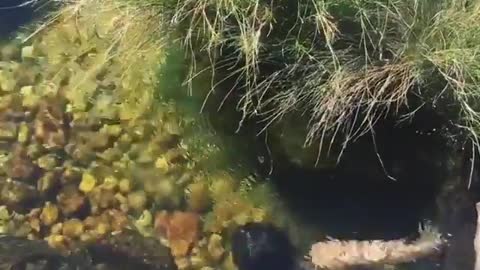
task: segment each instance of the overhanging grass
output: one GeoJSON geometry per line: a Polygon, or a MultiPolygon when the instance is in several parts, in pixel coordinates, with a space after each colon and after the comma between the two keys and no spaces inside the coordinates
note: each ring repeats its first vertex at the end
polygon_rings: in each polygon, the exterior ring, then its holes
{"type": "MultiPolygon", "coordinates": [[[[226,0],[202,1],[178,0],[164,7],[176,7],[165,14],[172,14],[169,22],[186,28],[183,43],[191,51],[209,54],[214,71],[229,69],[230,75],[235,78],[234,91],[242,91],[238,109],[242,111],[245,117],[260,117],[266,128],[290,113],[300,111],[310,118],[306,140],[306,146],[318,139],[334,139],[341,134],[343,142],[347,143],[368,131],[380,119],[388,113],[397,113],[408,104],[408,95],[413,92],[428,92],[429,102],[446,92],[452,92],[461,111],[461,115],[451,115],[452,119],[462,119],[456,123],[469,129],[479,125],[476,103],[478,84],[477,57],[479,28],[475,22],[479,20],[478,1],[365,0],[328,1],[324,0],[298,1],[226,0]],[[432,79],[445,81],[440,89],[428,89],[432,79]]],[[[150,0],[151,4],[165,1],[150,0]]],[[[218,78],[217,83],[226,78],[218,78]]]]}
{"type": "Polygon", "coordinates": [[[448,111],[455,124],[469,131],[472,138],[476,138],[480,125],[478,109],[479,63],[476,52],[480,49],[479,0],[342,0],[336,1],[320,0],[147,0],[114,0],[132,6],[135,12],[150,14],[144,24],[160,29],[171,38],[177,37],[192,59],[188,83],[202,72],[213,73],[211,91],[217,91],[221,82],[230,81],[231,87],[222,90],[226,97],[234,93],[241,95],[237,109],[244,114],[239,126],[248,118],[259,119],[266,129],[292,113],[303,115],[309,119],[306,131],[305,145],[331,143],[339,139],[344,146],[372,128],[377,121],[388,114],[398,114],[408,108],[407,116],[412,116],[417,108],[409,106],[409,96],[419,95],[425,103],[434,103],[444,93],[454,97],[454,105],[459,108],[459,113],[450,113],[449,104],[435,107],[440,111],[448,111]],[[198,64],[197,57],[209,58],[209,68],[198,64]]]}

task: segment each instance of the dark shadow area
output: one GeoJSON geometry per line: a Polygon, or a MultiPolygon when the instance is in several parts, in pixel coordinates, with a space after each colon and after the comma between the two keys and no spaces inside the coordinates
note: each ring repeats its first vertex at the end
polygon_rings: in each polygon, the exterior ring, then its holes
{"type": "Polygon", "coordinates": [[[414,122],[398,125],[389,120],[383,121],[376,126],[375,133],[376,149],[371,134],[366,135],[348,147],[337,167],[329,170],[311,169],[300,168],[290,164],[276,164],[272,181],[292,212],[305,224],[312,224],[325,234],[339,239],[382,239],[386,240],[407,237],[417,237],[419,223],[425,219],[432,219],[435,212],[435,200],[442,183],[443,142],[437,131],[442,130],[442,120],[426,112],[418,115],[414,122]]]}
{"type": "Polygon", "coordinates": [[[29,24],[33,21],[40,18],[42,14],[44,14],[48,10],[54,5],[53,1],[37,0],[33,1],[25,0],[0,0],[0,40],[3,40],[11,38],[13,34],[29,24]]]}
{"type": "Polygon", "coordinates": [[[26,2],[25,0],[4,0],[0,2],[0,38],[3,39],[8,38],[12,33],[16,31],[22,26],[28,23],[33,19],[34,15],[34,8],[30,5],[20,6],[26,2]]]}

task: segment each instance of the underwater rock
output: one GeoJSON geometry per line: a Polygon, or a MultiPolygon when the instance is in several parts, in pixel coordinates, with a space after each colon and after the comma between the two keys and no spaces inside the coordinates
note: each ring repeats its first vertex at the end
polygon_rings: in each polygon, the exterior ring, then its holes
{"type": "Polygon", "coordinates": [[[68,216],[75,214],[80,212],[88,206],[86,197],[78,190],[76,186],[72,185],[65,185],[60,191],[57,197],[57,203],[63,215],[68,216]]]}
{"type": "Polygon", "coordinates": [[[45,170],[52,170],[58,165],[59,161],[56,155],[51,154],[47,154],[38,158],[37,162],[37,166],[45,170]]]}
{"type": "Polygon", "coordinates": [[[28,86],[23,86],[20,90],[21,96],[22,94],[22,106],[27,109],[32,110],[36,108],[41,97],[34,92],[34,87],[30,85],[28,86]]]}
{"type": "Polygon", "coordinates": [[[0,140],[13,140],[16,138],[17,134],[17,127],[14,123],[8,122],[1,122],[0,125],[0,140]]]}
{"type": "Polygon", "coordinates": [[[134,225],[137,230],[143,235],[145,236],[149,236],[151,235],[153,218],[151,212],[147,210],[144,210],[138,219],[134,221],[134,225]]]}
{"type": "Polygon", "coordinates": [[[80,134],[80,136],[85,141],[87,146],[94,151],[102,151],[107,149],[110,145],[110,138],[107,133],[97,132],[87,132],[80,134]]]}
{"type": "Polygon", "coordinates": [[[34,49],[33,46],[27,46],[23,47],[21,51],[21,55],[22,59],[30,59],[34,58],[33,54],[35,53],[33,53],[34,49]]]}
{"type": "Polygon", "coordinates": [[[10,207],[15,210],[20,209],[29,208],[30,204],[36,201],[39,197],[37,190],[33,187],[21,182],[8,179],[0,184],[0,202],[10,207]]]}
{"type": "Polygon", "coordinates": [[[39,157],[40,157],[41,153],[42,155],[44,151],[45,150],[41,144],[35,143],[33,143],[26,146],[26,156],[31,159],[35,159],[39,157]]]}
{"type": "Polygon", "coordinates": [[[64,162],[64,170],[61,177],[61,182],[64,184],[68,183],[72,183],[80,180],[82,176],[83,173],[81,168],[75,166],[71,160],[68,160],[64,162]]]}
{"type": "Polygon", "coordinates": [[[287,270],[292,270],[295,266],[295,256],[294,249],[287,236],[287,235],[271,224],[257,223],[249,223],[240,227],[233,233],[232,240],[232,248],[233,260],[240,270],[262,270],[266,269],[287,270]]]}
{"type": "Polygon", "coordinates": [[[0,59],[3,61],[11,61],[18,60],[20,57],[20,50],[17,44],[6,44],[8,45],[4,45],[0,50],[0,59]]]}
{"type": "Polygon", "coordinates": [[[66,131],[64,101],[59,99],[51,98],[40,101],[39,105],[39,109],[34,122],[34,131],[36,139],[44,145],[47,149],[62,148],[64,147],[67,141],[65,133],[66,131]]]}
{"type": "MultiPolygon", "coordinates": [[[[144,238],[133,232],[125,232],[120,234],[110,236],[106,239],[96,243],[88,245],[81,249],[77,249],[69,254],[65,254],[60,251],[49,246],[46,241],[36,240],[30,240],[26,238],[6,235],[0,235],[0,269],[15,269],[22,270],[26,269],[65,270],[120,269],[171,270],[177,269],[169,250],[153,238],[144,238]]],[[[53,238],[63,239],[61,235],[57,235],[53,238]]]]}
{"type": "Polygon", "coordinates": [[[49,202],[47,202],[42,210],[41,214],[40,215],[40,219],[44,225],[49,226],[54,224],[58,220],[59,216],[59,210],[57,206],[49,202]]]}
{"type": "Polygon", "coordinates": [[[85,193],[90,193],[94,189],[97,184],[97,180],[95,176],[94,176],[89,172],[84,172],[82,176],[82,179],[79,185],[79,190],[85,193]]]}
{"type": "Polygon", "coordinates": [[[119,191],[124,194],[125,194],[131,191],[132,185],[131,181],[128,179],[124,178],[119,181],[119,191]]]}
{"type": "Polygon", "coordinates": [[[21,122],[23,123],[20,123],[18,132],[17,141],[22,144],[24,144],[28,142],[30,137],[30,129],[27,123],[25,122],[21,122]]]}
{"type": "Polygon", "coordinates": [[[187,194],[187,204],[189,208],[193,211],[200,212],[205,211],[210,206],[211,202],[209,194],[208,185],[204,182],[198,182],[192,183],[188,185],[184,193],[187,194]]]}
{"type": "Polygon", "coordinates": [[[212,234],[209,238],[207,248],[210,256],[215,262],[220,261],[220,260],[223,256],[225,252],[225,249],[223,248],[222,241],[223,240],[221,235],[217,234],[212,234]]]}
{"type": "Polygon", "coordinates": [[[48,171],[38,180],[37,185],[37,190],[43,195],[48,194],[53,188],[57,186],[59,178],[58,177],[58,173],[57,173],[53,171],[48,171]]]}
{"type": "Polygon", "coordinates": [[[118,201],[115,197],[115,193],[111,190],[104,190],[99,187],[95,187],[88,195],[89,201],[92,208],[92,213],[96,213],[96,212],[101,210],[102,209],[112,209],[117,207],[118,205],[118,201]]]}
{"type": "Polygon", "coordinates": [[[90,252],[95,255],[94,261],[97,260],[111,261],[115,257],[115,264],[120,266],[125,263],[134,266],[136,265],[140,267],[139,269],[164,270],[176,270],[177,268],[169,249],[161,244],[157,239],[149,237],[145,237],[134,231],[128,230],[123,231],[123,232],[110,236],[96,244],[89,247],[90,252]]]}
{"type": "Polygon", "coordinates": [[[154,227],[157,232],[166,236],[169,241],[172,253],[175,257],[179,257],[187,255],[191,247],[198,239],[200,231],[200,216],[195,213],[174,211],[171,215],[163,211],[156,214],[154,227]]]}
{"type": "Polygon", "coordinates": [[[15,179],[20,179],[29,180],[35,172],[37,168],[30,158],[28,157],[26,148],[18,144],[13,147],[12,153],[13,153],[10,166],[8,176],[15,179]]]}
{"type": "Polygon", "coordinates": [[[21,237],[17,237],[5,235],[0,235],[0,269],[28,269],[69,270],[92,269],[88,267],[89,261],[87,258],[77,258],[77,256],[72,256],[68,257],[64,256],[58,251],[50,247],[45,241],[31,240],[21,237]],[[39,266],[43,264],[43,268],[39,266]]]}
{"type": "Polygon", "coordinates": [[[102,152],[98,153],[96,153],[96,156],[106,163],[109,164],[110,164],[115,161],[117,161],[122,158],[123,153],[121,150],[116,147],[111,147],[113,148],[109,148],[102,152]]]}
{"type": "Polygon", "coordinates": [[[62,235],[66,236],[70,238],[77,238],[81,236],[84,231],[84,226],[82,222],[78,219],[74,218],[64,222],[62,228],[62,235]]]}
{"type": "Polygon", "coordinates": [[[137,190],[127,195],[128,206],[132,209],[133,209],[137,211],[141,211],[143,208],[144,210],[147,203],[147,196],[144,190],[137,190]]]}
{"type": "Polygon", "coordinates": [[[4,92],[10,92],[14,90],[16,85],[16,82],[14,77],[13,76],[12,72],[9,72],[4,70],[0,70],[0,90],[4,92]]]}

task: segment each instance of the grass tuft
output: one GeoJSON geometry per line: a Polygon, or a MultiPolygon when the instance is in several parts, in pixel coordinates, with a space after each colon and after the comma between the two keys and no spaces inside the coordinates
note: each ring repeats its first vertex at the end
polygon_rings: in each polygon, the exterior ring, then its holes
{"type": "MultiPolygon", "coordinates": [[[[399,114],[402,108],[407,108],[410,94],[424,96],[425,103],[432,102],[447,92],[453,96],[461,110],[461,116],[452,115],[451,119],[460,119],[457,124],[471,130],[480,125],[477,107],[478,70],[477,50],[480,49],[477,26],[479,1],[360,0],[327,1],[323,0],[298,1],[226,0],[201,1],[179,0],[174,7],[172,21],[183,26],[185,31],[183,43],[195,54],[203,51],[210,57],[213,71],[228,70],[228,75],[219,77],[212,85],[212,91],[217,90],[218,83],[233,78],[233,88],[225,93],[229,95],[234,91],[241,92],[238,107],[245,119],[249,117],[260,118],[265,130],[282,119],[287,114],[300,112],[310,119],[304,145],[310,145],[319,140],[322,146],[326,137],[331,144],[340,136],[345,145],[369,131],[379,119],[389,114],[399,114]],[[433,85],[440,85],[432,80],[442,80],[440,89],[431,89],[433,85]]],[[[417,108],[409,108],[412,115],[417,108]]],[[[476,139],[476,132],[470,133],[476,139]]]]}

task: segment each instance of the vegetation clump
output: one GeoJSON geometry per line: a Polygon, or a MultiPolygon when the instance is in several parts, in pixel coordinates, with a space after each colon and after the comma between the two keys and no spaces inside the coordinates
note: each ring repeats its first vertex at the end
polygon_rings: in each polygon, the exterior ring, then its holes
{"type": "Polygon", "coordinates": [[[342,148],[373,128],[381,118],[392,115],[401,120],[410,119],[421,107],[429,107],[451,120],[454,124],[445,136],[464,134],[476,142],[480,116],[478,110],[478,51],[480,47],[478,40],[479,1],[453,0],[430,1],[408,0],[343,0],[339,1],[317,0],[296,1],[276,0],[190,0],[148,1],[124,0],[137,6],[158,9],[166,23],[174,29],[175,35],[191,57],[190,74],[187,83],[207,70],[214,75],[207,99],[228,81],[228,86],[220,92],[225,96],[219,107],[232,95],[237,97],[237,108],[242,114],[240,127],[248,117],[261,121],[264,131],[289,115],[300,115],[306,119],[305,145],[341,142],[342,148]]]}

